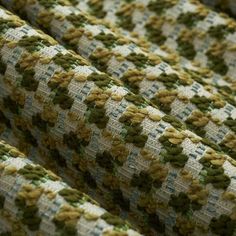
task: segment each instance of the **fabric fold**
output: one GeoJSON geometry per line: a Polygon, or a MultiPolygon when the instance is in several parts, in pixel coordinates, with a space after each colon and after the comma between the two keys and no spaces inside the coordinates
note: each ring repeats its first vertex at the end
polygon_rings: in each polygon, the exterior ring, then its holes
{"type": "MultiPolygon", "coordinates": [[[[227,155],[221,152],[211,143],[212,148],[206,145],[206,141],[190,131],[185,129],[182,123],[173,117],[165,114],[153,106],[141,96],[133,93],[121,85],[120,81],[109,76],[99,71],[80,56],[64,48],[51,38],[40,31],[33,28],[17,17],[2,9],[0,13],[2,25],[0,54],[1,58],[0,100],[1,108],[0,116],[3,132],[2,136],[6,140],[12,135],[17,138],[17,146],[32,157],[36,157],[34,161],[46,165],[62,174],[64,180],[82,188],[96,199],[101,197],[106,207],[118,213],[123,217],[133,219],[143,231],[145,235],[153,235],[163,234],[172,235],[179,234],[208,235],[212,233],[220,235],[227,231],[228,235],[233,235],[235,228],[235,161],[227,155]],[[37,155],[29,154],[34,152],[40,154],[41,158],[37,155]]],[[[132,54],[129,60],[135,63],[144,60],[146,65],[152,65],[154,59],[139,55],[138,59],[132,54]]]]}
{"type": "MultiPolygon", "coordinates": [[[[94,18],[92,18],[70,4],[66,1],[59,2],[53,1],[47,3],[37,0],[33,1],[21,1],[24,7],[20,8],[20,12],[29,18],[31,22],[47,31],[60,42],[73,49],[82,56],[88,59],[97,69],[106,73],[120,80],[126,87],[137,95],[141,95],[153,103],[152,104],[167,114],[167,119],[173,123],[183,121],[185,126],[197,134],[204,138],[206,144],[217,150],[222,150],[233,158],[236,158],[236,150],[234,146],[236,139],[236,116],[235,97],[232,91],[232,96],[227,96],[230,91],[227,86],[219,93],[214,89],[209,91],[208,85],[203,82],[204,78],[204,73],[200,74],[193,72],[182,70],[180,66],[175,67],[165,62],[156,54],[150,53],[125,37],[113,32],[94,18]]],[[[5,5],[16,10],[15,1],[8,1],[5,5]]],[[[173,3],[168,7],[169,11],[178,6],[173,3]]],[[[89,0],[87,5],[91,5],[89,0]]],[[[183,8],[188,3],[184,3],[183,8]]],[[[99,4],[95,1],[94,5],[99,4]]]]}
{"type": "Polygon", "coordinates": [[[134,231],[128,222],[124,221],[101,208],[98,203],[85,194],[76,189],[73,189],[64,182],[56,175],[52,172],[43,168],[42,166],[35,164],[31,161],[19,150],[0,140],[0,235],[15,235],[20,236],[41,234],[39,235],[66,235],[70,236],[77,235],[82,235],[86,236],[91,235],[112,236],[139,236],[140,234],[134,231]]]}
{"type": "Polygon", "coordinates": [[[236,17],[236,4],[234,0],[202,0],[200,1],[207,5],[223,13],[224,12],[228,14],[233,17],[236,17]]]}
{"type": "Polygon", "coordinates": [[[179,52],[184,58],[198,62],[203,66],[207,66],[218,74],[230,76],[235,79],[235,65],[232,59],[235,53],[235,20],[225,15],[221,14],[209,9],[198,1],[186,0],[150,0],[146,1],[140,0],[128,1],[115,1],[105,0],[99,1],[87,0],[77,1],[69,1],[78,8],[91,14],[96,16],[96,9],[100,9],[103,14],[98,15],[99,18],[104,18],[111,22],[119,25],[119,27],[126,31],[131,31],[135,35],[144,36],[148,38],[150,42],[162,45],[179,52]]]}

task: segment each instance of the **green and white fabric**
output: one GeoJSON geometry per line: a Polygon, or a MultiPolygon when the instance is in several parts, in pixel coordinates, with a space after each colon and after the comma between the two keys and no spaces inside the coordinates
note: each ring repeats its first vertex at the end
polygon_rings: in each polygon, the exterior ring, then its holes
{"type": "Polygon", "coordinates": [[[235,73],[234,63],[232,60],[235,50],[235,24],[234,20],[210,10],[196,0],[150,0],[146,1],[140,0],[128,1],[112,1],[108,0],[100,1],[88,0],[78,1],[76,0],[71,2],[84,11],[88,11],[92,14],[96,15],[96,9],[104,14],[97,15],[106,19],[114,23],[118,23],[120,27],[140,35],[148,37],[150,41],[157,42],[179,52],[183,56],[188,59],[194,60],[204,66],[208,66],[217,73],[234,77],[235,73]],[[112,8],[112,11],[107,10],[112,8]]]}
{"type": "Polygon", "coordinates": [[[90,235],[113,236],[139,236],[140,234],[134,231],[128,223],[109,213],[101,207],[95,201],[85,194],[75,189],[73,189],[64,182],[56,175],[52,172],[45,169],[41,166],[35,164],[31,161],[21,152],[3,141],[0,141],[0,235],[15,235],[19,236],[32,235],[46,235],[50,236],[59,235],[82,235],[86,236],[90,235]]]}
{"type": "Polygon", "coordinates": [[[236,158],[236,149],[234,145],[236,138],[236,113],[235,98],[232,85],[232,90],[227,86],[222,88],[222,93],[217,93],[214,89],[209,91],[208,85],[204,83],[203,73],[187,72],[178,67],[172,66],[166,62],[162,61],[160,57],[155,54],[149,52],[123,36],[113,32],[108,28],[95,19],[85,14],[65,1],[46,1],[35,0],[33,1],[20,1],[18,6],[14,1],[7,1],[6,6],[14,9],[21,6],[20,13],[28,17],[32,24],[37,25],[46,30],[59,41],[78,52],[82,56],[86,58],[98,69],[121,81],[126,87],[137,95],[141,95],[152,102],[152,106],[156,106],[168,115],[167,118],[173,122],[184,121],[184,125],[198,135],[202,136],[207,144],[218,150],[222,150],[232,157],[236,158]],[[232,96],[228,95],[232,91],[232,96]]]}
{"type": "MultiPolygon", "coordinates": [[[[12,136],[17,139],[15,144],[37,162],[63,173],[63,179],[93,196],[96,200],[101,198],[105,207],[114,211],[136,223],[145,235],[234,235],[236,226],[235,205],[235,178],[236,164],[234,159],[222,152],[221,147],[198,136],[189,130],[173,116],[167,115],[155,107],[147,100],[122,86],[119,80],[99,71],[79,55],[67,50],[51,38],[40,31],[33,28],[15,16],[1,9],[0,13],[1,29],[1,61],[0,98],[1,110],[0,114],[2,138],[10,141],[12,136]]],[[[121,61],[132,69],[144,65],[144,72],[151,76],[148,72],[155,69],[161,71],[158,65],[163,63],[158,59],[136,47],[133,55],[125,42],[119,42],[114,48],[122,52],[121,61]],[[156,67],[156,59],[160,62],[156,67]]],[[[173,74],[179,75],[178,80],[179,86],[185,94],[195,93],[192,87],[196,81],[188,85],[189,78],[181,75],[177,70],[173,74]]],[[[98,25],[86,26],[92,32],[96,32],[98,25]]],[[[235,145],[232,137],[227,145],[235,145]]],[[[83,42],[90,42],[87,36],[83,42]]],[[[95,35],[90,35],[91,41],[95,35]]]]}

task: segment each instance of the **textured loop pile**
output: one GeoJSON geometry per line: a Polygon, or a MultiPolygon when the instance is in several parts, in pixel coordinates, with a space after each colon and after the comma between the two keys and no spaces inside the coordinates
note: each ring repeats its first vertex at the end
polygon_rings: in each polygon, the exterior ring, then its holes
{"type": "Polygon", "coordinates": [[[17,149],[0,140],[0,212],[1,226],[0,231],[1,235],[16,235],[20,236],[31,235],[71,235],[69,236],[78,235],[84,236],[96,234],[106,236],[120,235],[121,236],[137,236],[141,234],[134,231],[128,223],[109,213],[98,205],[93,199],[81,192],[70,187],[51,171],[45,169],[41,166],[35,164],[31,161],[22,153],[17,149]]]}
{"type": "MultiPolygon", "coordinates": [[[[215,75],[205,79],[205,72],[202,68],[198,70],[184,69],[178,64],[173,66],[169,63],[163,61],[157,51],[149,52],[147,49],[137,45],[133,40],[123,36],[104,25],[105,22],[92,17],[77,8],[86,9],[89,7],[93,9],[99,4],[104,3],[104,9],[108,9],[106,3],[115,4],[115,2],[105,1],[96,1],[92,4],[93,1],[81,1],[77,7],[73,7],[66,1],[50,1],[50,7],[40,0],[28,1],[22,1],[24,7],[18,9],[14,0],[5,2],[1,1],[11,9],[18,11],[25,16],[34,24],[46,30],[59,41],[68,47],[73,49],[81,55],[89,60],[94,67],[101,71],[121,80],[124,86],[136,94],[141,95],[152,102],[152,105],[157,107],[164,112],[175,117],[177,121],[184,121],[187,128],[201,136],[209,146],[213,147],[218,150],[222,150],[235,159],[236,155],[235,149],[231,149],[228,144],[229,140],[236,140],[236,132],[235,127],[232,123],[236,117],[235,88],[235,80],[227,78],[220,78],[218,82],[221,86],[215,85],[215,75]],[[192,116],[197,113],[201,112],[202,119],[198,122],[192,120],[192,116]],[[45,11],[48,15],[46,24],[45,11]]],[[[146,16],[148,16],[146,20],[153,17],[153,6],[157,3],[153,0],[146,6],[141,7],[139,1],[134,1],[128,4],[122,1],[111,7],[118,12],[120,8],[130,9],[130,4],[134,4],[137,8],[132,8],[133,19],[140,10],[146,16]]],[[[181,6],[188,11],[190,4],[194,10],[195,8],[201,12],[210,10],[204,9],[201,11],[202,5],[195,3],[169,1],[163,0],[163,12],[175,12],[181,6]]],[[[119,15],[113,13],[113,18],[119,22],[119,15]]],[[[181,24],[181,28],[186,28],[185,24],[181,24]]],[[[170,22],[164,20],[163,24],[170,22]]],[[[108,19],[112,18],[107,14],[108,19]]],[[[172,26],[179,27],[178,24],[172,26]]],[[[212,74],[208,69],[208,74],[212,74]]],[[[140,22],[137,22],[137,28],[140,22]]],[[[183,45],[187,45],[184,41],[183,45]]]]}
{"type": "MultiPolygon", "coordinates": [[[[0,198],[3,211],[3,224],[5,228],[5,207],[22,232],[26,230],[26,235],[34,235],[35,230],[47,235],[138,235],[128,223],[96,206],[90,198],[80,192],[84,192],[100,203],[106,210],[130,221],[145,235],[228,235],[236,235],[236,184],[235,180],[236,166],[236,137],[235,66],[233,58],[235,54],[235,21],[225,15],[215,13],[194,0],[136,0],[131,1],[91,0],[0,0],[4,6],[30,21],[34,25],[51,35],[54,39],[29,25],[18,17],[0,8],[0,136],[31,158],[34,163],[20,159],[21,168],[11,168],[18,158],[12,157],[11,150],[2,151],[2,177],[12,175],[26,181],[11,197],[14,205],[8,207],[6,191],[0,184],[0,198]],[[57,188],[58,177],[43,168],[53,171],[69,184],[48,194],[62,200],[48,222],[49,228],[45,227],[46,216],[40,213],[41,201],[47,194],[42,186],[50,181],[57,188]]],[[[13,226],[9,226],[3,233],[11,232],[13,226]]],[[[1,143],[3,150],[9,145],[1,143]]]]}

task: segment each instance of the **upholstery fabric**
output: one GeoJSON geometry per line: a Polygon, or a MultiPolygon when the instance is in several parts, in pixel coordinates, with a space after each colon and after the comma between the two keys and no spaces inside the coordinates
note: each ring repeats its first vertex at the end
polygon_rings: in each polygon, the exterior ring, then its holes
{"type": "MultiPolygon", "coordinates": [[[[62,46],[49,36],[32,27],[16,16],[1,8],[0,13],[0,56],[1,60],[0,95],[0,104],[1,138],[12,144],[28,155],[33,162],[48,168],[60,176],[70,185],[90,195],[111,212],[128,219],[145,235],[234,235],[236,225],[235,191],[236,142],[235,67],[233,59],[235,52],[235,22],[230,18],[212,11],[195,1],[175,1],[171,0],[151,1],[88,1],[0,0],[3,5],[26,19],[52,36],[67,48],[62,46]]],[[[107,235],[135,235],[135,231],[129,230],[128,223],[122,223],[122,227],[107,235]]],[[[106,231],[93,235],[106,235],[106,231]]]]}
{"type": "Polygon", "coordinates": [[[0,226],[0,235],[15,235],[19,236],[32,235],[37,233],[41,235],[55,235],[59,233],[62,235],[101,235],[108,236],[117,235],[138,236],[140,234],[131,229],[130,225],[126,222],[108,212],[99,206],[100,205],[87,195],[77,190],[71,188],[56,175],[52,172],[43,168],[42,166],[34,164],[21,151],[0,140],[0,226]],[[120,234],[116,233],[119,229],[120,234]]]}

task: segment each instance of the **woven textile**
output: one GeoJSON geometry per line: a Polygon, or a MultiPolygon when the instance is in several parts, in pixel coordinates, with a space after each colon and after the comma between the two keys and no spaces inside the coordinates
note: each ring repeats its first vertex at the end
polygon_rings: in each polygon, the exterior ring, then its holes
{"type": "MultiPolygon", "coordinates": [[[[219,39],[214,39],[214,29],[202,33],[199,39],[206,43],[206,51],[200,51],[197,42],[193,49],[208,56],[207,62],[195,56],[189,59],[190,54],[195,55],[193,51],[183,55],[192,46],[180,50],[185,44],[177,33],[183,31],[192,36],[196,37],[191,43],[200,35],[195,26],[187,24],[186,16],[182,16],[181,7],[187,12],[193,9],[202,16],[202,12],[214,14],[195,1],[181,1],[177,4],[173,1],[163,1],[164,12],[157,12],[155,1],[144,4],[134,1],[130,3],[110,1],[82,1],[78,4],[64,1],[1,1],[4,5],[25,17],[34,25],[46,31],[61,43],[77,52],[69,51],[48,36],[28,25],[23,21],[2,9],[0,13],[1,45],[0,114],[2,138],[13,143],[32,158],[35,163],[39,163],[58,173],[69,184],[84,191],[98,200],[107,208],[136,223],[145,235],[233,235],[235,231],[235,184],[236,128],[234,65],[227,62],[227,57],[220,56],[219,64],[212,62],[214,56],[209,56],[209,51],[213,44],[219,43],[219,39]],[[153,41],[146,22],[152,19],[156,20],[155,14],[162,15],[164,29],[179,28],[174,37],[167,35],[163,43],[153,41]],[[127,27],[126,22],[135,24],[140,15],[147,17],[132,28],[123,30],[118,27],[127,27]],[[109,21],[114,20],[112,26],[103,20],[99,20],[86,13],[92,13],[109,21]],[[121,15],[128,10],[120,11],[119,9],[133,9],[132,14],[121,15]],[[106,13],[107,3],[113,11],[106,13]],[[185,20],[180,22],[174,20],[176,16],[185,20]],[[211,63],[221,68],[212,68],[211,63]],[[169,51],[163,44],[173,49],[169,51]],[[171,42],[178,43],[175,48],[171,42]],[[181,11],[176,15],[176,9],[181,11]],[[196,61],[202,64],[197,66],[196,61]]],[[[234,52],[232,37],[235,24],[231,19],[223,17],[221,22],[228,24],[230,29],[220,40],[224,47],[224,56],[234,52]]],[[[202,22],[209,15],[204,15],[204,19],[195,17],[202,22]]],[[[218,18],[222,17],[214,13],[218,18]]]]}
{"type": "MultiPolygon", "coordinates": [[[[72,48],[86,58],[98,69],[122,81],[126,87],[135,93],[139,94],[152,101],[152,103],[164,112],[176,117],[167,117],[171,119],[177,119],[185,122],[186,126],[198,135],[205,137],[209,146],[212,142],[220,145],[217,149],[222,149],[232,157],[236,156],[235,151],[230,148],[228,143],[236,139],[235,132],[236,116],[235,99],[234,95],[235,81],[228,84],[222,79],[220,88],[216,90],[213,86],[216,77],[209,77],[206,83],[204,77],[205,72],[200,73],[192,71],[184,71],[178,66],[172,66],[161,60],[158,54],[153,54],[138,46],[133,42],[113,32],[103,25],[83,13],[74,7],[64,5],[53,1],[50,5],[49,17],[46,25],[44,16],[47,5],[39,1],[34,1],[26,4],[20,10],[29,16],[28,18],[33,23],[42,27],[46,27],[49,32],[58,40],[68,46],[73,46],[72,48]],[[227,93],[231,91],[232,97],[227,93]]],[[[11,5],[9,0],[7,6],[11,5]]]]}
{"type": "Polygon", "coordinates": [[[71,188],[60,179],[60,178],[50,171],[46,170],[41,166],[33,164],[22,152],[0,140],[0,164],[1,168],[0,175],[0,235],[16,235],[20,236],[36,234],[45,235],[87,235],[102,235],[106,236],[119,235],[136,236],[141,235],[131,229],[128,223],[108,213],[93,200],[88,196],[77,190],[71,188]]]}

